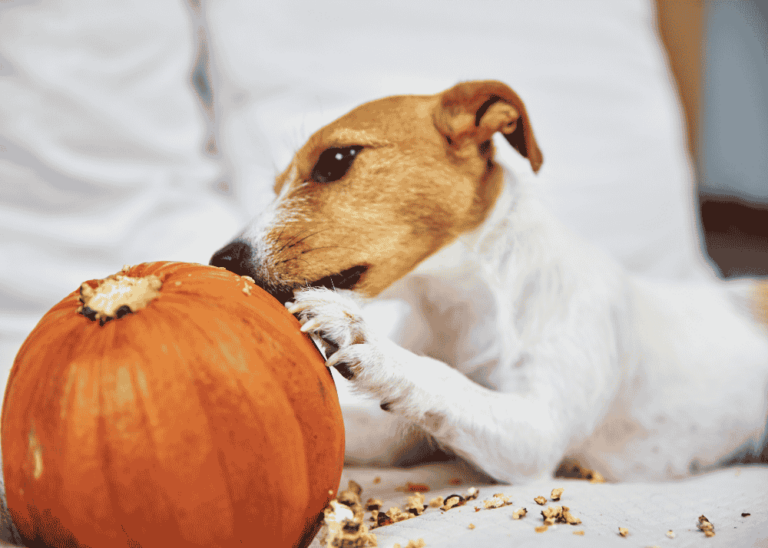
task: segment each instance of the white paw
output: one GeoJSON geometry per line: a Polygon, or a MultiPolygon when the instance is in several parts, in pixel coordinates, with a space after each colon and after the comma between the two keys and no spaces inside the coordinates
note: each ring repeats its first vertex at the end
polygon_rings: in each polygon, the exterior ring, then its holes
{"type": "Polygon", "coordinates": [[[302,331],[317,339],[321,339],[325,347],[328,367],[333,367],[358,390],[381,399],[383,407],[388,408],[398,388],[402,386],[402,371],[394,354],[399,348],[384,337],[377,336],[368,326],[362,316],[361,309],[352,297],[341,292],[320,288],[311,288],[295,292],[294,303],[286,303],[286,309],[297,317],[302,325],[302,331]]]}
{"type": "Polygon", "coordinates": [[[336,367],[343,376],[349,380],[355,376],[356,370],[360,367],[359,359],[351,359],[363,349],[357,347],[368,344],[372,337],[363,319],[359,305],[349,296],[339,292],[322,288],[312,288],[296,292],[293,303],[286,303],[287,310],[298,318],[302,326],[301,330],[313,337],[322,339],[328,359],[326,365],[330,367],[336,367]]]}

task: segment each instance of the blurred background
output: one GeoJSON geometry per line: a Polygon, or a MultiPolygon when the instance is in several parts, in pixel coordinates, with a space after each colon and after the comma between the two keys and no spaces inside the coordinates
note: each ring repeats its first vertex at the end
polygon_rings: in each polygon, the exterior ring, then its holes
{"type": "Polygon", "coordinates": [[[724,277],[768,274],[768,0],[657,0],[659,26],[685,110],[690,151],[695,163],[705,248],[724,277]]]}

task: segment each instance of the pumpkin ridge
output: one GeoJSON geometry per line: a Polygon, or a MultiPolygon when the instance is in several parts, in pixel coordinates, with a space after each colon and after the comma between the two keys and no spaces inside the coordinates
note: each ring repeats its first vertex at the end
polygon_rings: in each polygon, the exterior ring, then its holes
{"type": "MultiPolygon", "coordinates": [[[[190,379],[194,388],[202,415],[198,419],[205,418],[207,430],[212,440],[216,439],[216,433],[212,425],[212,419],[209,413],[210,409],[218,406],[210,406],[211,401],[201,383],[201,372],[206,369],[210,371],[210,375],[214,377],[218,376],[221,364],[202,359],[199,354],[195,354],[194,359],[185,358],[177,344],[174,342],[173,348],[179,360],[186,362],[186,368],[191,374],[190,379]]],[[[168,299],[162,303],[163,313],[171,315],[178,319],[177,325],[183,325],[191,331],[196,332],[196,336],[204,339],[199,342],[202,348],[220,349],[220,341],[210,334],[225,327],[217,322],[216,329],[211,329],[210,322],[219,319],[214,315],[208,315],[200,317],[190,315],[181,303],[173,303],[168,299]]],[[[241,399],[248,407],[252,415],[257,416],[261,415],[253,405],[248,393],[237,374],[239,370],[232,367],[232,361],[231,357],[224,362],[232,379],[237,385],[241,399]]],[[[225,487],[230,494],[229,506],[234,519],[238,511],[232,504],[235,500],[232,474],[229,467],[220,463],[220,471],[225,487]]],[[[264,375],[268,374],[271,382],[276,386],[281,386],[280,382],[271,371],[261,370],[257,374],[264,375]]],[[[286,399],[283,406],[292,414],[296,423],[296,431],[301,432],[294,411],[286,399]]],[[[214,308],[215,302],[205,299],[198,299],[198,303],[205,308],[214,308]]],[[[257,354],[262,359],[268,358],[260,348],[249,348],[248,352],[257,354]]],[[[304,474],[307,475],[305,459],[300,459],[304,469],[304,474]]],[[[261,435],[269,435],[265,430],[261,435]]],[[[160,328],[167,328],[164,324],[160,328]]],[[[234,520],[232,526],[234,531],[234,520]]]]}
{"type": "MultiPolygon", "coordinates": [[[[147,409],[147,399],[142,394],[138,394],[142,401],[142,422],[146,427],[146,437],[152,447],[151,455],[157,471],[161,472],[163,467],[158,457],[160,453],[160,445],[153,435],[154,430],[149,419],[149,413],[147,409]]],[[[172,517],[177,533],[177,538],[183,538],[182,525],[178,513],[175,509],[174,501],[170,498],[168,493],[160,490],[161,499],[167,515],[172,517]]],[[[169,355],[172,348],[175,353],[174,360],[168,360],[169,362],[190,364],[190,360],[185,359],[176,341],[171,337],[161,337],[173,344],[168,345],[169,355]]],[[[142,315],[143,322],[148,330],[161,334],[168,327],[162,322],[154,321],[147,315],[142,315]]],[[[180,370],[183,374],[187,370],[193,373],[191,365],[188,369],[184,367],[176,367],[174,373],[178,375],[180,370]]],[[[196,379],[194,375],[190,375],[189,380],[195,383],[196,379]]],[[[153,363],[148,360],[142,359],[141,363],[153,363]]],[[[202,407],[202,403],[198,399],[198,404],[202,407]]],[[[143,352],[147,348],[141,348],[143,352]]],[[[210,424],[207,428],[210,432],[210,424]]],[[[137,316],[137,320],[141,317],[137,316]]]]}
{"type": "MultiPolygon", "coordinates": [[[[147,406],[150,393],[145,393],[139,380],[140,364],[155,363],[147,358],[146,347],[113,343],[108,347],[119,354],[120,358],[111,360],[111,364],[119,364],[127,368],[130,372],[131,384],[134,396],[133,401],[140,417],[139,423],[143,438],[151,449],[147,453],[151,458],[155,470],[159,471],[163,469],[158,457],[160,446],[153,435],[153,427],[149,419],[149,414],[147,406]],[[124,357],[126,350],[135,356],[129,360],[124,357]]],[[[103,328],[112,328],[114,337],[123,337],[128,340],[133,338],[132,331],[143,332],[156,332],[164,327],[163,323],[155,321],[152,315],[140,314],[131,318],[131,324],[122,324],[115,322],[103,328]]],[[[180,535],[181,527],[177,514],[173,511],[174,503],[162,489],[157,489],[152,493],[158,498],[152,501],[156,510],[160,510],[169,518],[173,520],[173,525],[168,524],[169,528],[175,525],[175,529],[180,535]]],[[[110,479],[112,474],[105,474],[104,482],[110,490],[110,502],[114,501],[118,508],[113,507],[113,513],[125,534],[130,536],[123,523],[130,516],[119,502],[116,483],[110,479]]],[[[111,451],[120,451],[111,444],[102,441],[100,446],[111,451]]],[[[100,420],[104,420],[105,413],[101,409],[99,415],[100,420]]],[[[137,536],[138,531],[132,531],[132,539],[137,536]]],[[[98,393],[103,394],[104,388],[98,393]]],[[[112,367],[116,371],[119,367],[112,367]]],[[[105,359],[110,358],[105,354],[105,359]]],[[[100,325],[96,329],[102,329],[100,325]]]]}
{"type": "MultiPolygon", "coordinates": [[[[226,364],[233,378],[243,402],[248,408],[252,415],[259,416],[258,409],[254,406],[249,393],[238,375],[239,371],[231,366],[231,359],[226,364]]],[[[234,480],[226,459],[221,461],[222,451],[219,447],[218,455],[222,474],[232,503],[236,500],[235,491],[232,487],[234,480]]],[[[282,417],[284,424],[290,423],[294,425],[294,430],[299,434],[302,430],[294,409],[287,397],[281,393],[273,395],[284,400],[284,407],[291,415],[282,417]]],[[[309,484],[309,480],[306,462],[306,452],[303,435],[298,435],[298,440],[294,439],[293,443],[301,443],[301,457],[296,460],[301,463],[306,481],[297,483],[309,484]]],[[[268,375],[270,380],[274,385],[282,388],[282,384],[272,371],[264,369],[257,372],[263,376],[268,375]]],[[[259,348],[251,348],[249,352],[256,352],[263,361],[269,357],[259,348]]],[[[203,411],[210,426],[211,419],[208,413],[209,406],[203,406],[203,411]]],[[[195,388],[198,393],[202,393],[198,375],[195,379],[195,388]]],[[[288,528],[280,527],[282,539],[289,536],[288,528]]],[[[208,336],[209,347],[215,348],[218,341],[208,336]]],[[[244,531],[234,529],[234,536],[243,535],[244,531]]],[[[209,331],[202,330],[205,335],[209,336],[209,331]]],[[[199,367],[194,367],[195,371],[199,373],[199,367]]],[[[237,511],[233,508],[233,514],[237,511]]]]}
{"type": "MultiPolygon", "coordinates": [[[[110,476],[108,468],[109,464],[109,450],[106,443],[106,431],[107,427],[105,418],[104,407],[104,375],[105,361],[111,362],[105,367],[109,367],[114,363],[110,358],[109,353],[103,353],[99,362],[97,391],[98,395],[98,405],[96,435],[97,441],[97,451],[103,453],[107,458],[100,459],[100,472],[102,475],[102,481],[106,488],[107,492],[107,500],[111,510],[110,515],[115,516],[115,504],[116,499],[114,486],[110,480],[110,476]]],[[[100,341],[109,338],[111,344],[104,344],[104,348],[111,348],[115,338],[115,329],[111,329],[110,332],[103,333],[100,341]]]]}

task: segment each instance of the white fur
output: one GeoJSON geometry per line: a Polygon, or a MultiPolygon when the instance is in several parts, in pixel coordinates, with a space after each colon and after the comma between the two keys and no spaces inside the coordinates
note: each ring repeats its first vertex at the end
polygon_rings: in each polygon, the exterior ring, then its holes
{"type": "Polygon", "coordinates": [[[356,301],[349,294],[322,289],[299,290],[291,310],[299,315],[305,330],[333,341],[340,348],[327,362],[331,366],[343,361],[357,373],[352,381],[356,390],[390,404],[389,412],[424,430],[437,441],[499,480],[510,481],[551,473],[564,455],[574,456],[610,479],[659,479],[683,476],[717,463],[742,448],[755,448],[762,443],[768,410],[768,336],[739,307],[720,282],[676,286],[632,278],[604,254],[573,236],[543,209],[526,184],[507,176],[506,188],[489,218],[480,228],[434,254],[383,296],[403,298],[411,307],[410,319],[401,327],[400,345],[370,329],[356,301]]]}

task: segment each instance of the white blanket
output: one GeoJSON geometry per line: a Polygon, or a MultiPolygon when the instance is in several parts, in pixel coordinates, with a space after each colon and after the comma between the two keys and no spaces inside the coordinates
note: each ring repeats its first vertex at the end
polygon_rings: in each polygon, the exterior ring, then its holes
{"type": "MultiPolygon", "coordinates": [[[[587,547],[669,547],[744,548],[768,546],[768,466],[754,466],[729,469],[680,481],[660,483],[593,484],[580,480],[548,479],[520,485],[488,485],[466,468],[451,464],[433,464],[406,470],[386,470],[367,468],[349,468],[344,471],[342,488],[352,479],[362,487],[361,502],[374,498],[383,501],[382,512],[394,506],[404,509],[409,494],[403,491],[408,482],[426,485],[425,501],[454,494],[465,496],[470,486],[480,490],[477,498],[462,506],[445,511],[431,507],[420,516],[372,530],[380,548],[391,548],[397,542],[404,548],[410,540],[424,539],[426,547],[459,548],[474,546],[491,548],[505,546],[546,548],[587,547]],[[563,505],[583,523],[578,525],[556,524],[541,533],[534,529],[543,525],[541,511],[555,505],[563,505]],[[508,495],[511,505],[486,510],[483,501],[492,501],[495,494],[508,495]],[[715,526],[715,536],[707,538],[696,525],[702,514],[715,526]],[[561,500],[554,502],[550,497],[553,488],[564,488],[561,500]],[[528,515],[518,520],[512,519],[513,511],[526,507],[528,515]],[[540,495],[548,499],[543,507],[533,500],[540,495]],[[626,538],[619,535],[620,527],[628,530],[626,538]],[[461,485],[450,485],[457,479],[461,480],[461,485]],[[670,530],[674,538],[666,536],[670,530]],[[584,535],[573,535],[582,530],[584,535]]],[[[322,530],[311,547],[321,547],[322,530]]]]}

